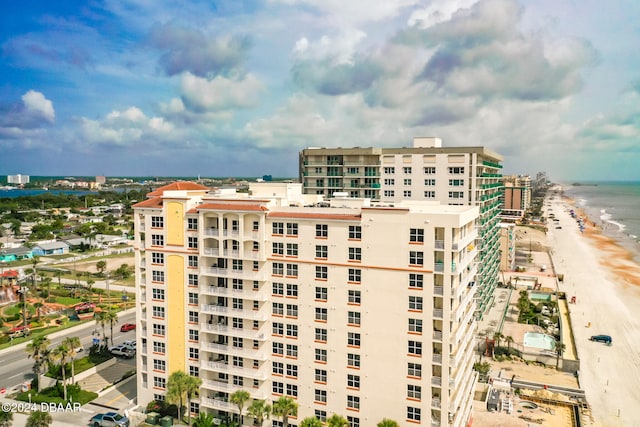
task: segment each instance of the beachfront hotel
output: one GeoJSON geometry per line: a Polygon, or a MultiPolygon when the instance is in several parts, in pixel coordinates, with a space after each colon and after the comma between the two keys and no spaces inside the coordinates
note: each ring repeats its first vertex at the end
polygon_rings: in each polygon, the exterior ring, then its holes
{"type": "MultiPolygon", "coordinates": [[[[144,405],[152,399],[164,399],[169,374],[178,370],[203,379],[200,392],[190,408],[193,414],[205,410],[223,420],[239,411],[228,399],[237,390],[247,390],[253,398],[272,402],[285,395],[298,402],[298,416],[289,422],[296,427],[303,418],[315,416],[323,420],[335,413],[345,416],[352,427],[371,427],[384,418],[396,419],[400,425],[465,426],[469,422],[476,375],[472,368],[474,351],[475,307],[473,282],[477,273],[478,207],[442,205],[423,201],[379,202],[337,194],[331,199],[302,193],[301,184],[257,183],[250,186],[249,193],[237,193],[235,189],[210,190],[196,183],[175,183],[158,189],[134,206],[135,230],[138,333],[138,403],[144,405]]],[[[282,425],[276,416],[269,425],[282,425]]]]}
{"type": "Polygon", "coordinates": [[[500,261],[498,217],[502,208],[503,188],[501,170],[503,157],[483,147],[443,147],[440,138],[424,137],[415,137],[411,148],[308,148],[299,153],[299,177],[305,193],[322,195],[329,198],[336,192],[345,192],[351,197],[365,197],[384,202],[397,202],[401,200],[423,200],[436,201],[448,205],[465,205],[478,206],[481,212],[477,222],[480,267],[475,282],[477,310],[476,315],[479,320],[491,306],[494,292],[498,282],[500,261]]]}

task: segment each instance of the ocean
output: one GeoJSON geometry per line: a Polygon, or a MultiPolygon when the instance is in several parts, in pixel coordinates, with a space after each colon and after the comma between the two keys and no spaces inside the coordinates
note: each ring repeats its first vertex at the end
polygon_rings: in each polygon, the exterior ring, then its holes
{"type": "Polygon", "coordinates": [[[54,190],[32,189],[13,189],[11,190],[0,190],[0,198],[14,198],[26,196],[36,196],[42,194],[71,194],[79,196],[90,194],[99,194],[95,191],[81,190],[54,190]]]}
{"type": "Polygon", "coordinates": [[[603,233],[614,238],[633,251],[637,260],[640,249],[640,182],[591,182],[578,184],[563,185],[565,195],[575,200],[577,206],[583,208],[591,220],[595,222],[598,226],[602,227],[603,233]]]}

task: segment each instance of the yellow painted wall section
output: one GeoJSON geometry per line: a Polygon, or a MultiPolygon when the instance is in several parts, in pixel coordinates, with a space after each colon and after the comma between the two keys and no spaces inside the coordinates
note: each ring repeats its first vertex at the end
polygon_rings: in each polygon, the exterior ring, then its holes
{"type": "Polygon", "coordinates": [[[166,232],[166,240],[168,245],[184,246],[184,232],[185,228],[184,221],[184,204],[180,202],[168,202],[166,209],[166,219],[167,223],[166,232]]]}
{"type": "Polygon", "coordinates": [[[178,370],[185,371],[185,340],[186,327],[185,322],[185,297],[184,274],[184,258],[180,255],[169,255],[167,259],[167,339],[168,358],[167,363],[168,372],[172,373],[178,370]]]}

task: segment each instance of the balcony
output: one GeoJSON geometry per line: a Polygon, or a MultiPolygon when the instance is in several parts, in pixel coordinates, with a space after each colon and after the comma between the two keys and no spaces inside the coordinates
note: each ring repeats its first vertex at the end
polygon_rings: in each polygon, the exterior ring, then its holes
{"type": "Polygon", "coordinates": [[[245,329],[233,328],[225,325],[217,324],[210,324],[202,321],[201,326],[201,331],[209,332],[221,335],[233,336],[238,337],[254,340],[263,341],[266,339],[264,333],[258,331],[250,328],[245,329]]]}
{"type": "Polygon", "coordinates": [[[223,232],[223,236],[226,237],[239,237],[239,230],[234,230],[224,229],[223,232]]]}
{"type": "Polygon", "coordinates": [[[218,237],[219,235],[219,230],[220,229],[211,227],[212,228],[206,228],[203,230],[205,236],[218,237]]]}
{"type": "Polygon", "coordinates": [[[443,286],[436,286],[432,289],[434,289],[434,295],[438,295],[443,296],[444,292],[444,290],[443,286]]]}
{"type": "Polygon", "coordinates": [[[436,364],[442,364],[442,354],[433,354],[432,357],[432,362],[436,364]]]}
{"type": "Polygon", "coordinates": [[[228,297],[247,299],[251,300],[266,301],[269,295],[265,291],[243,290],[233,289],[225,287],[211,286],[201,286],[200,291],[201,295],[208,295],[228,297]]]}
{"type": "Polygon", "coordinates": [[[433,318],[439,319],[443,319],[443,309],[434,309],[433,312],[433,318]]]}
{"type": "Polygon", "coordinates": [[[432,336],[434,340],[439,341],[441,342],[443,338],[443,334],[442,331],[433,331],[433,335],[432,336]]]}
{"type": "Polygon", "coordinates": [[[433,397],[431,401],[431,407],[434,408],[440,409],[441,407],[441,399],[438,397],[433,397]]]}
{"type": "Polygon", "coordinates": [[[436,249],[440,249],[440,250],[444,249],[444,240],[435,240],[434,244],[434,248],[436,249]]]}
{"type": "Polygon", "coordinates": [[[231,308],[227,306],[220,306],[207,304],[203,304],[201,307],[201,312],[205,313],[225,315],[226,316],[238,317],[252,320],[265,321],[268,317],[267,313],[262,312],[258,310],[257,311],[231,308]]]}
{"type": "Polygon", "coordinates": [[[200,402],[201,406],[211,408],[228,412],[232,412],[237,411],[238,407],[236,405],[223,400],[215,399],[207,397],[201,397],[200,402]]]}
{"type": "Polygon", "coordinates": [[[248,270],[237,270],[225,268],[215,267],[201,267],[201,274],[211,275],[223,277],[246,279],[247,280],[264,280],[264,273],[258,271],[248,270]]]}
{"type": "Polygon", "coordinates": [[[208,256],[214,256],[216,257],[220,255],[220,249],[218,248],[203,248],[202,253],[203,255],[208,256]]]}
{"type": "Polygon", "coordinates": [[[268,379],[270,375],[266,369],[257,369],[230,365],[223,362],[210,362],[200,361],[200,369],[224,373],[230,375],[235,375],[264,381],[268,379]]]}
{"type": "Polygon", "coordinates": [[[267,355],[263,352],[258,350],[254,350],[246,348],[242,348],[234,347],[227,345],[208,342],[210,343],[205,343],[201,348],[205,351],[228,355],[235,356],[241,356],[247,358],[251,358],[257,360],[267,360],[267,355]]]}
{"type": "Polygon", "coordinates": [[[431,379],[431,384],[432,386],[441,387],[442,382],[442,378],[438,376],[432,376],[431,379]]]}

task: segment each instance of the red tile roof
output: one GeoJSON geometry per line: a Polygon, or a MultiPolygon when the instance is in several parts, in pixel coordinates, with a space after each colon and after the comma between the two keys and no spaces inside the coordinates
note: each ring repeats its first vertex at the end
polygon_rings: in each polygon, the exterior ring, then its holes
{"type": "Polygon", "coordinates": [[[208,190],[210,188],[197,183],[188,181],[184,182],[180,181],[160,187],[153,191],[147,194],[147,198],[148,197],[162,196],[165,191],[188,190],[208,190]]]}
{"type": "Polygon", "coordinates": [[[161,197],[154,197],[141,202],[137,203],[132,206],[135,208],[158,208],[162,207],[163,203],[163,201],[161,197]]]}
{"type": "Polygon", "coordinates": [[[271,212],[267,215],[270,217],[279,218],[289,218],[312,219],[326,219],[339,220],[360,221],[362,215],[356,214],[344,214],[322,213],[300,212],[271,212]]]}
{"type": "Polygon", "coordinates": [[[266,211],[269,209],[263,205],[252,203],[206,203],[201,205],[197,206],[197,210],[209,209],[212,210],[222,210],[245,211],[266,211]]]}

